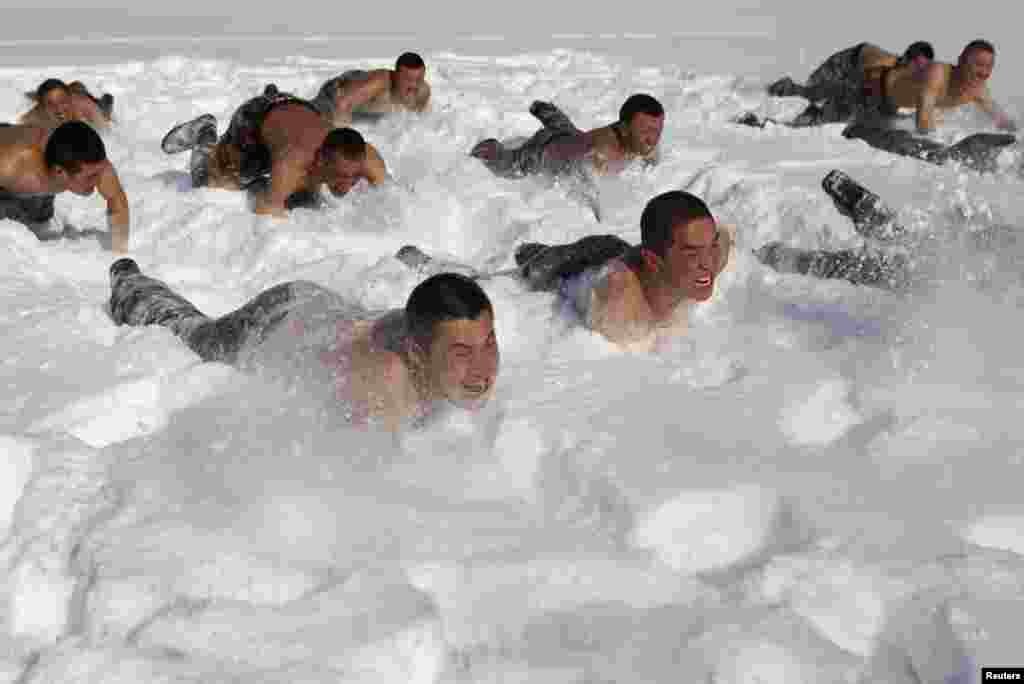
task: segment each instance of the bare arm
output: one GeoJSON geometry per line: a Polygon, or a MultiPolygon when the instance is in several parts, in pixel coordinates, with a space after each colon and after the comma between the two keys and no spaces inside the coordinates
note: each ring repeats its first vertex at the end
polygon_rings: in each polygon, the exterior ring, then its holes
{"type": "Polygon", "coordinates": [[[107,203],[108,222],[111,233],[111,249],[114,253],[121,254],[128,252],[130,233],[130,212],[127,198],[115,169],[111,163],[97,184],[97,190],[107,203]]]}
{"type": "Polygon", "coordinates": [[[370,101],[387,92],[390,86],[390,76],[388,72],[373,72],[366,80],[354,80],[346,82],[344,92],[338,94],[336,101],[336,115],[346,115],[350,117],[353,109],[370,101]]]}
{"type": "Polygon", "coordinates": [[[936,104],[945,87],[945,72],[943,66],[939,64],[932,64],[929,68],[925,82],[922,86],[918,99],[916,117],[916,126],[919,133],[929,133],[934,130],[935,122],[935,112],[936,104]]]}
{"type": "Polygon", "coordinates": [[[367,156],[365,166],[365,175],[370,185],[376,186],[382,184],[390,178],[385,163],[373,145],[367,144],[367,156]]]}
{"type": "Polygon", "coordinates": [[[270,186],[269,190],[256,196],[254,210],[256,214],[284,217],[287,213],[286,203],[289,197],[294,193],[305,188],[307,177],[307,169],[311,160],[303,156],[292,154],[274,161],[272,165],[270,186]]]}
{"type": "Polygon", "coordinates": [[[722,272],[729,264],[734,243],[735,243],[735,227],[728,225],[723,226],[719,226],[717,238],[720,256],[718,267],[716,272],[716,276],[722,272]]]}
{"type": "Polygon", "coordinates": [[[414,109],[417,112],[422,112],[426,110],[429,104],[431,93],[431,89],[428,83],[424,82],[421,91],[418,95],[414,109]]]}

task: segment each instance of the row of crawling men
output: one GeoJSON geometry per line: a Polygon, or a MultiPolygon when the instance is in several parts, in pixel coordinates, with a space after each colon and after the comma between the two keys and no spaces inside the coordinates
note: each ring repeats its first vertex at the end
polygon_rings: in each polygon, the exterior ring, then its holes
{"type": "MultiPolygon", "coordinates": [[[[222,134],[215,116],[205,113],[172,128],[162,139],[162,149],[170,155],[190,151],[189,170],[193,186],[243,190],[250,195],[255,213],[282,216],[295,207],[322,207],[324,187],[334,196],[345,196],[360,180],[378,186],[390,177],[382,155],[350,124],[402,111],[422,112],[429,106],[431,90],[425,78],[426,66],[419,54],[403,53],[392,69],[348,71],[328,80],[311,101],[281,91],[269,83],[260,94],[239,105],[222,134]]],[[[109,93],[97,99],[81,84],[49,79],[32,95],[36,105],[15,125],[6,124],[0,132],[0,217],[22,222],[42,238],[52,236],[53,196],[66,191],[85,195],[97,190],[107,202],[112,250],[121,254],[128,250],[130,217],[124,190],[97,131],[111,125],[113,98],[109,93]]],[[[639,94],[626,99],[617,122],[588,131],[579,131],[555,105],[535,101],[530,110],[542,122],[542,129],[520,148],[508,149],[495,139],[482,141],[470,152],[495,172],[508,177],[536,173],[562,174],[573,169],[599,173],[618,172],[633,158],[653,162],[664,123],[664,108],[654,97],[639,94]]]]}
{"type": "MultiPolygon", "coordinates": [[[[401,54],[392,69],[350,70],[328,80],[311,101],[281,91],[273,84],[238,107],[222,134],[213,115],[205,113],[170,130],[161,143],[167,154],[191,151],[189,167],[193,185],[245,190],[252,196],[254,212],[282,215],[292,208],[323,205],[322,187],[337,197],[346,194],[361,180],[377,186],[389,178],[385,160],[351,125],[356,121],[378,118],[397,111],[423,112],[430,104],[431,92],[423,58],[412,52],[401,54]]],[[[924,41],[913,42],[901,56],[864,42],[831,55],[802,86],[786,76],[768,87],[769,94],[810,98],[807,109],[787,125],[800,126],[849,121],[845,134],[881,148],[938,163],[954,160],[989,171],[1000,149],[1016,140],[1012,135],[978,134],[954,147],[886,125],[911,109],[919,133],[933,132],[940,111],[972,103],[992,116],[996,126],[1010,132],[1017,128],[1013,119],[994,102],[987,85],[995,64],[995,47],[985,40],[968,42],[955,65],[935,61],[933,48],[924,41]]],[[[113,117],[113,96],[94,97],[83,84],[48,79],[32,94],[35,104],[18,125],[0,129],[0,216],[25,223],[41,237],[52,231],[53,195],[66,191],[87,194],[97,189],[107,202],[112,249],[122,253],[128,249],[130,217],[125,193],[95,129],[108,127],[113,117]]],[[[499,176],[518,176],[540,173],[578,178],[577,191],[601,220],[591,174],[617,173],[634,160],[654,164],[665,120],[664,107],[650,94],[634,94],[623,103],[617,121],[583,132],[552,103],[534,101],[529,110],[543,125],[527,142],[513,149],[492,138],[480,142],[469,152],[499,176]]],[[[764,127],[766,121],[747,114],[737,122],[764,127]]]]}
{"type": "MultiPolygon", "coordinates": [[[[375,313],[315,284],[301,281],[276,285],[236,311],[219,318],[208,317],[165,284],[144,274],[132,259],[119,259],[111,268],[110,314],[120,324],[168,326],[203,359],[267,368],[287,356],[290,370],[296,354],[337,370],[334,390],[356,423],[379,419],[392,428],[425,421],[440,404],[476,409],[488,402],[498,374],[499,358],[494,311],[475,274],[458,274],[411,246],[395,255],[412,267],[445,271],[427,277],[412,293],[403,310],[375,313]]],[[[423,111],[431,99],[422,58],[406,52],[392,69],[345,73],[328,81],[310,102],[280,91],[272,84],[237,109],[224,133],[218,135],[216,118],[206,113],[173,128],[161,141],[165,153],[189,152],[193,185],[244,189],[252,194],[255,212],[281,215],[293,207],[316,205],[322,185],[335,195],[345,195],[361,178],[378,185],[388,177],[385,162],[350,124],[362,117],[378,117],[397,110],[423,111]]],[[[673,190],[651,199],[641,217],[641,245],[632,246],[613,235],[593,235],[568,245],[523,244],[516,250],[517,273],[531,288],[555,292],[575,309],[581,321],[610,341],[626,348],[652,349],[685,328],[689,303],[708,300],[733,248],[735,234],[717,222],[704,202],[689,193],[673,190]]],[[[92,122],[85,124],[87,102],[56,109],[51,125],[29,124],[0,130],[0,182],[18,215],[33,219],[22,203],[48,198],[51,217],[53,194],[67,190],[87,195],[96,189],[107,199],[115,252],[128,249],[128,213],[123,191],[92,122]]],[[[499,175],[616,173],[633,160],[654,164],[666,114],[661,104],[648,94],[636,94],[625,100],[615,123],[582,132],[551,103],[535,102],[529,109],[543,127],[521,146],[512,148],[494,139],[482,140],[470,153],[499,175]]],[[[91,98],[101,117],[110,120],[112,97],[94,98],[68,86],[64,95],[91,98]]],[[[826,186],[837,202],[855,196],[840,191],[858,187],[849,179],[826,186]]],[[[797,258],[777,259],[785,251],[775,246],[758,254],[765,261],[796,263],[797,258]]],[[[42,111],[56,98],[43,93],[36,105],[42,111]]],[[[861,46],[858,60],[870,53],[861,46]]]]}

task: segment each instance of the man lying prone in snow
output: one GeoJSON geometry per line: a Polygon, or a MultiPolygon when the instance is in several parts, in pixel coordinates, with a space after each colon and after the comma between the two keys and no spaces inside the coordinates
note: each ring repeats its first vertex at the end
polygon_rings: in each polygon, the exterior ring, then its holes
{"type": "Polygon", "coordinates": [[[110,266],[111,292],[108,309],[115,323],[136,326],[155,324],[168,328],[205,361],[223,362],[270,377],[281,377],[314,393],[323,388],[328,401],[338,402],[346,418],[355,425],[375,421],[393,430],[418,425],[448,404],[472,411],[482,408],[491,398],[498,370],[499,356],[492,304],[477,282],[455,273],[436,274],[414,288],[403,309],[375,313],[313,282],[296,281],[280,284],[266,290],[235,311],[218,318],[208,317],[162,282],[143,274],[134,260],[122,258],[110,266]]]}
{"type": "MultiPolygon", "coordinates": [[[[571,244],[550,246],[537,243],[525,243],[516,250],[517,273],[532,289],[556,292],[572,305],[586,326],[623,348],[643,350],[653,348],[662,340],[686,328],[688,303],[708,300],[714,292],[715,280],[728,263],[734,236],[717,223],[704,202],[692,194],[671,190],[648,201],[641,218],[641,245],[633,246],[614,235],[587,236],[571,244]]],[[[414,268],[429,268],[432,259],[414,246],[406,246],[395,256],[414,268]]]]}
{"type": "Polygon", "coordinates": [[[226,132],[218,139],[216,118],[208,113],[175,127],[162,140],[162,150],[169,155],[191,150],[190,169],[193,187],[210,187],[247,190],[254,195],[256,213],[283,216],[289,208],[321,206],[320,188],[325,184],[334,196],[345,196],[362,178],[372,185],[379,185],[388,178],[386,167],[375,147],[352,128],[331,128],[312,103],[279,91],[270,83],[262,95],[249,100],[236,110],[226,132]]]}

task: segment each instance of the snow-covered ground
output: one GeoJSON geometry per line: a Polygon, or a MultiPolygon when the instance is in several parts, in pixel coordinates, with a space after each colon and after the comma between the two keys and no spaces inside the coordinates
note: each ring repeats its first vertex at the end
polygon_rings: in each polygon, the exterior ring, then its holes
{"type": "MultiPolygon", "coordinates": [[[[982,665],[1024,665],[1018,634],[1024,578],[1023,450],[1024,367],[1019,358],[1022,247],[1007,239],[997,252],[974,250],[968,233],[997,224],[1013,236],[1024,214],[1019,151],[1004,152],[1002,172],[988,177],[897,158],[840,137],[841,127],[754,130],[727,123],[748,108],[780,117],[800,111],[799,100],[768,100],[763,83],[788,71],[799,79],[829,48],[810,53],[763,35],[587,34],[537,38],[526,48],[495,33],[419,46],[394,37],[356,42],[243,37],[67,42],[6,41],[0,58],[0,120],[12,120],[26,107],[22,93],[54,74],[115,95],[118,123],[105,139],[132,204],[132,257],[210,314],[224,314],[275,283],[307,277],[375,308],[401,306],[419,277],[390,256],[406,242],[486,271],[509,267],[517,243],[567,241],[598,231],[638,240],[640,211],[651,196],[678,187],[699,194],[738,234],[737,249],[712,301],[693,309],[690,335],[656,355],[623,354],[578,326],[550,295],[528,292],[512,277],[485,281],[496,310],[502,365],[496,400],[475,420],[460,416],[399,441],[324,421],[298,397],[222,365],[202,363],[165,329],[116,328],[104,312],[110,256],[94,237],[42,243],[13,222],[0,222],[0,365],[1,682],[691,682],[695,683],[976,682],[982,665]],[[435,95],[432,112],[363,127],[363,134],[381,151],[398,184],[355,193],[324,212],[295,211],[286,222],[252,216],[242,194],[189,188],[184,158],[162,155],[159,138],[174,124],[208,110],[222,119],[269,82],[306,97],[343,68],[384,66],[405,48],[422,49],[435,95]],[[607,123],[634,91],[657,95],[668,111],[660,166],[602,182],[603,225],[554,185],[496,179],[466,153],[479,138],[526,136],[536,128],[526,109],[534,98],[556,101],[582,129],[607,123]],[[805,247],[851,247],[863,242],[818,187],[831,168],[840,168],[880,194],[927,243],[928,273],[908,296],[775,273],[753,260],[750,250],[774,239],[805,247]]],[[[57,218],[82,230],[106,227],[101,200],[61,195],[57,218]]],[[[942,134],[950,140],[985,123],[968,114],[950,117],[942,134]]],[[[998,64],[994,88],[1013,108],[1012,62],[998,64]]],[[[927,33],[886,42],[894,50],[927,33]]],[[[938,48],[953,60],[958,41],[938,48]]]]}

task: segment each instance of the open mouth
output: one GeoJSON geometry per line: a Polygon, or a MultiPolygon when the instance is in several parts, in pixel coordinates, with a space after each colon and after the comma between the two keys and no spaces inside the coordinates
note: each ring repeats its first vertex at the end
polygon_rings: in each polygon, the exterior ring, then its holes
{"type": "Polygon", "coordinates": [[[710,274],[708,274],[697,277],[694,282],[698,288],[706,288],[712,286],[713,279],[710,274]]]}
{"type": "Polygon", "coordinates": [[[469,398],[478,398],[484,396],[489,390],[492,384],[488,383],[481,383],[477,384],[465,384],[461,385],[464,394],[469,398]]]}

